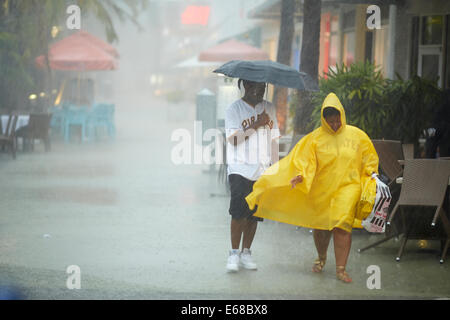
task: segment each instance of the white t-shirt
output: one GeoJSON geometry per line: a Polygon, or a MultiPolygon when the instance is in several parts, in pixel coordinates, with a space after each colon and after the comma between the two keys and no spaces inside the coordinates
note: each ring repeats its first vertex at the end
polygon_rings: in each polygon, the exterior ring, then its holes
{"type": "Polygon", "coordinates": [[[256,181],[260,176],[271,164],[272,140],[280,137],[276,116],[276,110],[273,104],[265,100],[253,107],[247,103],[242,98],[233,103],[226,109],[225,120],[225,126],[227,141],[227,153],[228,175],[233,174],[239,174],[252,181],[256,181]],[[256,121],[258,115],[262,114],[265,110],[271,120],[264,128],[260,128],[243,142],[234,147],[227,139],[239,130],[243,131],[256,121]]]}

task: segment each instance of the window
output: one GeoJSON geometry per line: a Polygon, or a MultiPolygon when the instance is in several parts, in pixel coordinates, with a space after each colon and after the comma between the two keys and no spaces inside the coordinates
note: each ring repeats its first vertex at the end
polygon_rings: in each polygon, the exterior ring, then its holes
{"type": "Polygon", "coordinates": [[[342,20],[342,27],[343,31],[342,36],[342,62],[347,66],[355,62],[355,37],[356,39],[355,31],[356,11],[354,10],[343,13],[342,20]]]}
{"type": "Polygon", "coordinates": [[[343,61],[346,66],[350,65],[351,64],[355,61],[355,34],[354,30],[349,32],[345,32],[343,35],[343,61]]]}
{"type": "Polygon", "coordinates": [[[374,35],[375,34],[371,31],[367,31],[365,34],[365,61],[373,62],[373,45],[374,39],[373,41],[374,35]]]}
{"type": "Polygon", "coordinates": [[[373,31],[374,37],[374,44],[372,56],[373,56],[373,61],[376,67],[381,67],[381,72],[382,70],[383,75],[386,75],[388,66],[387,64],[387,60],[389,49],[389,29],[387,25],[381,25],[381,29],[377,29],[373,31]]]}
{"type": "Polygon", "coordinates": [[[411,77],[418,74],[418,59],[419,37],[419,24],[420,22],[419,17],[413,17],[412,21],[411,46],[410,48],[411,52],[411,57],[409,69],[409,76],[411,77]]]}
{"type": "Polygon", "coordinates": [[[335,68],[336,65],[338,61],[338,52],[339,42],[338,44],[339,38],[337,34],[333,34],[330,38],[330,43],[329,62],[329,67],[334,68],[335,68]]]}
{"type": "MultiPolygon", "coordinates": [[[[444,16],[440,15],[440,16],[434,15],[436,16],[424,16],[420,18],[419,32],[420,30],[419,39],[419,43],[417,55],[417,74],[422,77],[432,80],[436,80],[439,86],[443,88],[444,82],[444,63],[443,48],[444,50],[443,42],[445,29],[444,26],[444,16]]],[[[412,52],[412,58],[414,58],[414,52],[412,52]]],[[[413,28],[415,27],[413,19],[413,28]]]]}
{"type": "Polygon", "coordinates": [[[445,39],[446,47],[445,55],[446,59],[445,64],[445,69],[446,79],[445,88],[449,89],[450,87],[450,15],[447,15],[445,21],[446,26],[445,31],[446,29],[446,35],[445,39]]]}
{"type": "Polygon", "coordinates": [[[338,17],[337,15],[333,15],[331,16],[330,27],[330,33],[329,54],[329,61],[328,66],[334,70],[335,70],[336,66],[338,62],[338,49],[340,45],[339,44],[339,35],[338,37],[339,25],[338,17]]]}
{"type": "Polygon", "coordinates": [[[422,18],[422,34],[421,45],[438,45],[442,44],[443,28],[443,16],[427,16],[422,18]]]}
{"type": "Polygon", "coordinates": [[[355,14],[356,14],[355,10],[350,10],[352,11],[345,12],[343,15],[342,27],[344,30],[347,29],[353,29],[355,26],[355,14]]]}
{"type": "Polygon", "coordinates": [[[421,73],[422,77],[423,77],[430,80],[438,80],[438,76],[440,73],[440,59],[439,55],[431,53],[429,54],[422,54],[420,63],[421,65],[421,73]]]}

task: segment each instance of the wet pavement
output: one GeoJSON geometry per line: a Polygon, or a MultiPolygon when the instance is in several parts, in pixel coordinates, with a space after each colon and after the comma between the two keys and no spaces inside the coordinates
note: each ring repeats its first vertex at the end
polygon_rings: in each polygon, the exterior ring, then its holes
{"type": "Polygon", "coordinates": [[[32,299],[391,299],[425,299],[450,298],[450,261],[439,265],[439,241],[408,241],[401,263],[394,260],[401,241],[395,239],[359,254],[357,249],[381,238],[361,231],[354,232],[352,248],[347,268],[354,281],[351,285],[335,280],[333,244],[330,248],[324,274],[313,274],[310,270],[316,256],[311,231],[267,220],[259,225],[253,247],[253,255],[260,268],[256,271],[242,270],[234,274],[226,273],[225,266],[230,246],[228,205],[229,199],[225,186],[217,180],[217,172],[207,172],[208,165],[173,165],[170,152],[177,143],[171,141],[171,133],[179,127],[193,131],[195,105],[186,104],[170,105],[163,101],[140,95],[133,105],[117,98],[116,109],[117,138],[113,141],[105,140],[81,145],[75,140],[68,145],[54,138],[51,153],[45,153],[42,145],[37,145],[33,154],[20,152],[14,162],[8,154],[0,153],[0,286],[13,288],[25,298],[32,299]],[[66,268],[75,264],[81,269],[81,289],[68,289],[66,268]],[[380,268],[381,289],[369,289],[367,283],[370,276],[367,268],[374,265],[380,268]]]}

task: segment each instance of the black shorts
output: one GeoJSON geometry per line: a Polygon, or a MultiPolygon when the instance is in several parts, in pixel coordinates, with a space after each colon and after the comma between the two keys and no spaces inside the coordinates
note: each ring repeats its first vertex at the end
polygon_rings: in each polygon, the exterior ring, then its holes
{"type": "Polygon", "coordinates": [[[258,221],[263,221],[263,219],[258,217],[254,217],[253,214],[257,211],[257,206],[255,206],[254,210],[250,210],[246,201],[245,198],[247,196],[252,192],[253,188],[254,181],[249,180],[238,174],[231,174],[228,176],[231,194],[229,213],[233,219],[240,219],[245,218],[258,221]]]}

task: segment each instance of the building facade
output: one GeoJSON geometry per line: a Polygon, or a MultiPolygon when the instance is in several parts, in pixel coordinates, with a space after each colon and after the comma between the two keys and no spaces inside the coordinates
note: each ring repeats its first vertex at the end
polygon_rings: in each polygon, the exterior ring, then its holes
{"type": "Polygon", "coordinates": [[[321,27],[320,56],[319,75],[324,76],[329,68],[334,68],[336,63],[348,65],[354,62],[363,61],[369,61],[375,64],[386,78],[395,78],[397,73],[402,79],[407,79],[414,75],[418,75],[436,81],[441,88],[446,89],[450,87],[450,2],[445,0],[411,0],[367,1],[360,0],[350,1],[341,1],[323,1],[321,27]],[[380,22],[378,28],[368,28],[367,22],[373,13],[367,10],[369,6],[374,3],[378,6],[380,22]]]}
{"type": "MultiPolygon", "coordinates": [[[[337,64],[349,65],[355,62],[369,61],[375,64],[386,78],[395,78],[397,74],[403,79],[407,79],[414,75],[418,75],[435,80],[440,87],[445,89],[450,88],[450,1],[444,0],[322,0],[319,72],[319,76],[325,77],[330,68],[335,68],[337,64]],[[367,22],[374,14],[378,15],[376,28],[367,27],[367,22]],[[378,8],[376,13],[368,8],[374,5],[378,8]]],[[[249,12],[249,18],[256,20],[261,29],[261,46],[269,55],[272,60],[276,60],[280,21],[281,0],[267,0],[249,12]]],[[[301,47],[302,25],[302,1],[299,1],[298,9],[295,16],[295,31],[292,56],[292,66],[299,69],[301,47]]]]}

